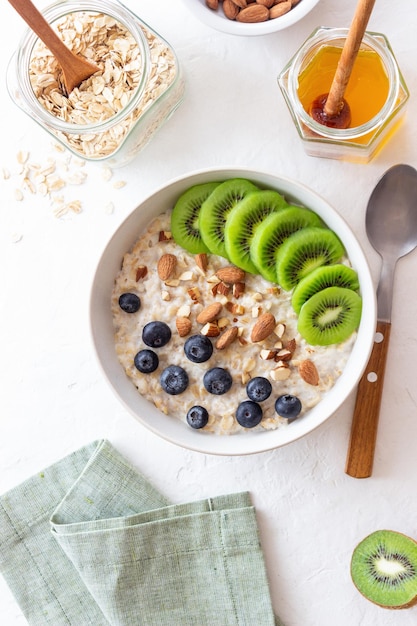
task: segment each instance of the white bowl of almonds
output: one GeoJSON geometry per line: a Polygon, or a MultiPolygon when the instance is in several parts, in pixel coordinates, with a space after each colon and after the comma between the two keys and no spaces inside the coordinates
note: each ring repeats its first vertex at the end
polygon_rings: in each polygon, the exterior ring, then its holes
{"type": "Polygon", "coordinates": [[[205,453],[231,455],[256,453],[285,445],[311,432],[329,418],[351,393],[365,368],[373,343],[376,315],[375,297],[371,274],[363,251],[347,224],[325,200],[301,184],[278,176],[248,169],[213,169],[193,173],[170,182],[139,204],[111,237],[98,263],[91,291],[90,320],[94,348],[105,377],[124,406],[140,423],[158,435],[178,445],[205,453]]]}
{"type": "Polygon", "coordinates": [[[291,26],[308,14],[320,0],[183,0],[188,9],[202,22],[215,29],[232,35],[251,36],[263,35],[282,30],[291,26]]]}

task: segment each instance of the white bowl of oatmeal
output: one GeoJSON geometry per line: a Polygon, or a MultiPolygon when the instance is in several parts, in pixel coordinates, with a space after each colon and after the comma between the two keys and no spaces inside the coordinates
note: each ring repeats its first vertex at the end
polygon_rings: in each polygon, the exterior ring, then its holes
{"type": "Polygon", "coordinates": [[[224,33],[241,36],[258,36],[273,33],[290,27],[305,17],[318,4],[319,0],[266,0],[258,2],[249,3],[218,0],[183,0],[184,4],[195,17],[208,26],[224,33]],[[246,9],[245,15],[241,12],[246,9]]]}
{"type": "Polygon", "coordinates": [[[204,453],[226,455],[241,455],[261,452],[283,446],[304,436],[322,424],[338,409],[353,390],[364,370],[372,347],[376,317],[375,297],[371,274],[362,249],[347,224],[325,200],[301,184],[272,174],[241,168],[202,170],[174,180],[143,201],[125,220],[110,239],[98,263],[91,290],[90,323],[94,349],[105,378],[123,405],[143,426],[172,443],[204,453]],[[216,273],[231,264],[225,259],[209,253],[207,267],[200,268],[195,256],[180,248],[170,234],[171,211],[180,196],[194,185],[225,181],[234,178],[245,178],[261,189],[278,191],[288,203],[308,208],[319,216],[343,243],[347,262],[357,273],[362,306],[360,322],[356,331],[344,343],[326,346],[310,346],[297,332],[297,316],[291,306],[291,295],[256,274],[245,273],[243,293],[235,294],[232,286],[227,293],[212,287],[219,282],[216,273]],[[273,394],[261,404],[264,416],[256,427],[245,427],[236,422],[236,410],[239,404],[248,400],[247,382],[257,377],[270,378],[273,394]],[[168,344],[154,349],[160,362],[155,372],[143,374],[135,365],[135,355],[150,344],[145,345],[142,333],[144,326],[154,321],[166,324],[170,331],[168,344]],[[211,336],[210,323],[196,317],[214,301],[219,302],[222,308],[216,319],[222,330],[235,326],[240,327],[234,341],[224,349],[217,349],[218,336],[211,336]],[[189,336],[209,337],[215,348],[206,362],[192,363],[184,353],[184,345],[189,336]],[[183,392],[176,394],[166,393],[161,385],[161,372],[171,366],[183,367],[187,372],[189,385],[183,392]],[[216,367],[229,370],[232,388],[221,396],[209,393],[203,383],[205,373],[216,367]],[[299,416],[290,420],[277,415],[274,401],[282,395],[299,398],[303,407],[299,416]],[[273,314],[275,323],[273,340],[255,341],[251,334],[257,321],[264,313],[273,314]],[[186,414],[193,405],[206,407],[209,415],[208,423],[202,428],[193,428],[187,423],[186,414]],[[163,281],[158,271],[158,261],[169,253],[177,259],[176,272],[163,281]],[[133,315],[120,308],[119,299],[123,293],[136,293],[141,307],[133,315]],[[307,380],[300,375],[300,363],[313,362],[319,381],[307,380]],[[177,323],[188,319],[190,328],[182,337],[177,323]],[[270,350],[275,351],[274,360],[267,357],[270,350]],[[292,352],[286,359],[285,350],[292,352]]]}

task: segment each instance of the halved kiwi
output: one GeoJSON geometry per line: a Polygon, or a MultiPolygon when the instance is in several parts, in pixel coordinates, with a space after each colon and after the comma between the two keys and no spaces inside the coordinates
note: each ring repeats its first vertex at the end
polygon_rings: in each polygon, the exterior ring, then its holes
{"type": "Polygon", "coordinates": [[[253,262],[262,276],[272,282],[277,282],[276,258],[278,253],[279,248],[286,239],[295,232],[307,226],[324,226],[324,224],[319,216],[312,211],[305,208],[293,205],[290,205],[282,210],[268,215],[259,226],[254,234],[250,247],[250,254],[253,262]]]}
{"type": "Polygon", "coordinates": [[[312,295],[301,307],[298,319],[298,329],[303,338],[311,345],[327,345],[340,343],[346,340],[359,325],[362,308],[362,298],[353,290],[339,287],[329,287],[312,295]]]}
{"type": "Polygon", "coordinates": [[[350,572],[354,584],[361,594],[374,603],[385,608],[397,609],[410,607],[417,602],[417,542],[411,538],[399,532],[387,530],[379,530],[367,536],[355,548],[352,556],[350,572]]]}
{"type": "Polygon", "coordinates": [[[310,272],[317,267],[331,264],[339,262],[343,256],[345,251],[342,243],[335,233],[331,230],[326,228],[312,227],[307,227],[296,232],[287,238],[281,246],[277,256],[277,274],[278,282],[284,290],[289,291],[303,278],[310,272]]]}
{"type": "Polygon", "coordinates": [[[250,256],[250,245],[255,232],[266,216],[275,211],[281,210],[287,205],[285,200],[282,195],[275,191],[271,190],[261,190],[250,193],[231,210],[225,224],[224,235],[227,256],[232,263],[250,273],[257,273],[257,269],[250,256]]]}
{"type": "Polygon", "coordinates": [[[328,287],[335,286],[347,288],[356,291],[359,289],[359,283],[358,276],[355,270],[348,266],[343,264],[334,264],[321,266],[313,270],[296,285],[292,297],[292,306],[298,315],[303,304],[313,295],[319,291],[328,287]]]}
{"type": "Polygon", "coordinates": [[[199,217],[202,204],[209,196],[219,184],[219,182],[209,182],[192,186],[179,197],[174,206],[171,216],[171,233],[176,243],[193,254],[209,252],[209,250],[202,239],[199,227],[199,217]]]}
{"type": "Polygon", "coordinates": [[[199,229],[204,243],[212,253],[227,258],[226,248],[224,241],[224,229],[227,217],[236,204],[242,200],[248,193],[258,190],[257,186],[249,180],[241,178],[233,178],[221,183],[209,196],[202,204],[199,219],[199,229]]]}

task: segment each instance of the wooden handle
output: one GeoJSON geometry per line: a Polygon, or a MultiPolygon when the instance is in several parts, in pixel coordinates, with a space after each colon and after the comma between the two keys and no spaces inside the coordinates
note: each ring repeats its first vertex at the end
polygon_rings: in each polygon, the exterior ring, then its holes
{"type": "Polygon", "coordinates": [[[371,476],[372,472],[381,400],[382,396],[385,368],[388,351],[391,326],[389,322],[377,321],[376,338],[367,367],[359,383],[357,393],[351,429],[351,433],[345,471],[349,475],[356,478],[365,478],[371,476]]]}
{"type": "Polygon", "coordinates": [[[360,45],[376,0],[359,0],[355,12],[338,64],[336,71],[326,102],[324,109],[324,113],[328,116],[336,116],[340,111],[344,95],[360,45]]]}
{"type": "Polygon", "coordinates": [[[60,56],[65,55],[67,51],[70,56],[72,54],[59,37],[53,30],[42,14],[33,4],[30,0],[8,0],[9,2],[29,26],[48,47],[55,56],[60,56]]]}

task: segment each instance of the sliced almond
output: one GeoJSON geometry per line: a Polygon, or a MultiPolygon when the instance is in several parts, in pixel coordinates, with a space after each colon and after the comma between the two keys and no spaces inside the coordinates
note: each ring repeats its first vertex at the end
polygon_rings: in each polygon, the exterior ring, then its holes
{"type": "Polygon", "coordinates": [[[230,286],[224,282],[222,281],[216,285],[216,293],[220,293],[222,295],[228,295],[230,291],[230,286]]]}
{"type": "Polygon", "coordinates": [[[311,360],[307,359],[300,362],[298,366],[298,371],[302,379],[307,383],[314,386],[317,386],[319,382],[319,375],[316,366],[311,360]]]}
{"type": "Polygon", "coordinates": [[[176,326],[178,333],[180,337],[183,337],[189,334],[191,331],[192,324],[188,317],[181,316],[176,318],[176,326]]]}
{"type": "Polygon", "coordinates": [[[200,298],[201,294],[199,289],[197,288],[199,287],[193,287],[189,289],[188,288],[187,292],[193,302],[198,302],[200,298]]]}
{"type": "Polygon", "coordinates": [[[219,338],[216,343],[216,348],[220,350],[224,349],[230,345],[234,342],[238,335],[238,329],[236,326],[232,326],[223,332],[223,333],[219,338]]]}
{"type": "Polygon", "coordinates": [[[207,270],[208,264],[208,257],[206,253],[200,253],[195,255],[195,260],[198,267],[204,272],[207,270]]]}
{"type": "Polygon", "coordinates": [[[220,280],[228,284],[232,284],[243,281],[245,277],[245,273],[242,269],[235,266],[228,266],[218,269],[216,275],[220,280]]]}
{"type": "Polygon", "coordinates": [[[254,344],[265,339],[273,332],[276,325],[275,317],[270,313],[264,313],[259,316],[252,329],[251,336],[251,340],[254,344]]]}
{"type": "Polygon", "coordinates": [[[264,349],[260,351],[260,358],[263,360],[272,360],[276,358],[277,352],[276,350],[266,349],[264,349]]]}
{"type": "Polygon", "coordinates": [[[139,265],[136,269],[136,276],[135,274],[136,282],[137,282],[141,279],[147,276],[148,270],[147,266],[143,265],[139,265]]]}
{"type": "Polygon", "coordinates": [[[205,324],[208,322],[214,321],[220,313],[222,309],[222,304],[219,302],[213,302],[202,310],[198,315],[196,319],[198,323],[205,324]]]}
{"type": "Polygon", "coordinates": [[[278,338],[282,338],[285,333],[286,327],[286,325],[282,323],[278,323],[275,328],[274,331],[278,338]]]}
{"type": "Polygon", "coordinates": [[[243,315],[245,312],[245,308],[241,305],[228,301],[227,301],[225,305],[225,306],[228,311],[234,315],[243,315]]]}
{"type": "Polygon", "coordinates": [[[287,361],[291,360],[292,356],[292,352],[287,349],[288,348],[283,348],[277,352],[276,357],[275,357],[277,361],[287,361]]]}
{"type": "Polygon", "coordinates": [[[237,299],[241,296],[242,296],[245,291],[245,283],[243,282],[237,282],[233,284],[232,292],[234,297],[237,299]]]}
{"type": "Polygon", "coordinates": [[[208,337],[215,337],[220,335],[220,330],[217,323],[212,321],[205,324],[201,330],[201,334],[208,337]]]}
{"type": "Polygon", "coordinates": [[[280,362],[270,373],[270,377],[275,381],[283,381],[288,379],[291,373],[290,367],[289,367],[287,363],[283,362],[280,362]]]}
{"type": "Polygon", "coordinates": [[[158,276],[161,280],[165,281],[172,277],[175,270],[177,264],[177,260],[176,256],[172,254],[167,253],[162,255],[158,262],[157,267],[158,276]]]}

